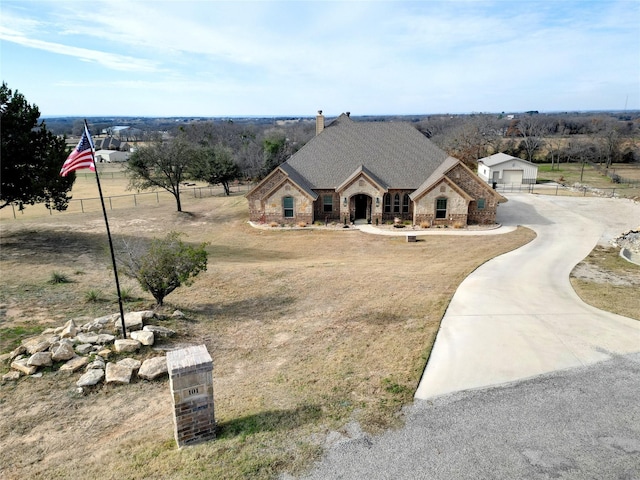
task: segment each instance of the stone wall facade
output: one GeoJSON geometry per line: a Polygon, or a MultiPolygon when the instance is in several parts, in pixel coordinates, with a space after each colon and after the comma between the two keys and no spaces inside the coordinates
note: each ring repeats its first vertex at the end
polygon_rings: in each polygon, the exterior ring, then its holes
{"type": "Polygon", "coordinates": [[[431,226],[441,225],[445,225],[456,226],[454,225],[466,226],[467,222],[468,203],[467,199],[463,196],[444,180],[443,180],[414,202],[414,224],[419,225],[425,223],[431,226]],[[447,206],[445,218],[436,218],[436,203],[439,198],[443,198],[447,200],[447,206]]]}
{"type": "Polygon", "coordinates": [[[458,163],[447,175],[452,180],[475,200],[469,204],[467,222],[470,224],[491,224],[495,223],[498,204],[498,197],[491,192],[487,191],[487,185],[476,175],[468,169],[458,163]],[[484,208],[479,209],[477,199],[484,199],[484,208]]]}

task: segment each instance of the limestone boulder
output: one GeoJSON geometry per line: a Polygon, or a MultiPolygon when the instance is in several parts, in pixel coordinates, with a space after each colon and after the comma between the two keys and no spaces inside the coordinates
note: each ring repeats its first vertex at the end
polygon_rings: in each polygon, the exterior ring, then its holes
{"type": "MultiPolygon", "coordinates": [[[[146,311],[131,312],[125,313],[125,327],[127,331],[133,331],[142,330],[146,322],[147,322],[154,317],[154,312],[150,310],[146,311]]],[[[118,315],[113,324],[115,330],[120,331],[122,327],[121,328],[121,324],[120,315],[118,315]]]]}
{"type": "Polygon", "coordinates": [[[91,369],[81,376],[80,379],[76,382],[76,386],[79,387],[93,386],[100,382],[104,378],[105,374],[104,370],[100,369],[91,369]]]}
{"type": "Polygon", "coordinates": [[[104,348],[98,351],[98,355],[104,359],[106,359],[110,356],[112,352],[111,349],[107,348],[104,348]]]}
{"type": "Polygon", "coordinates": [[[65,338],[71,338],[76,336],[78,332],[78,328],[74,321],[75,320],[69,320],[65,325],[60,333],[60,337],[65,338]]]}
{"type": "Polygon", "coordinates": [[[176,333],[176,332],[168,328],[162,326],[150,325],[146,325],[143,327],[143,331],[149,331],[154,333],[154,339],[159,337],[166,338],[173,337],[176,333]]]}
{"type": "Polygon", "coordinates": [[[12,369],[19,371],[27,375],[33,375],[37,370],[37,366],[31,366],[27,364],[29,358],[17,358],[10,365],[12,369]]]}
{"type": "Polygon", "coordinates": [[[10,353],[10,360],[12,360],[21,355],[25,354],[27,351],[25,346],[24,345],[20,345],[10,353]]]}
{"type": "Polygon", "coordinates": [[[133,372],[137,372],[140,368],[142,363],[141,361],[133,358],[126,358],[117,362],[118,365],[121,365],[126,366],[132,370],[133,372]]]}
{"type": "Polygon", "coordinates": [[[114,335],[103,333],[102,333],[98,335],[98,338],[97,343],[101,345],[109,344],[114,342],[116,338],[114,335]]]}
{"type": "Polygon", "coordinates": [[[77,334],[76,339],[77,343],[82,344],[97,344],[99,338],[98,334],[84,333],[79,333],[77,334]]]}
{"type": "Polygon", "coordinates": [[[20,371],[16,370],[12,370],[2,376],[2,380],[3,382],[10,381],[16,381],[24,374],[20,371]]]}
{"type": "Polygon", "coordinates": [[[67,343],[59,343],[52,351],[52,361],[57,362],[70,360],[75,356],[75,352],[73,346],[67,343]]]}
{"type": "Polygon", "coordinates": [[[89,354],[93,349],[93,345],[89,343],[83,343],[85,344],[76,345],[75,350],[78,354],[83,355],[89,354]]]}
{"type": "Polygon", "coordinates": [[[106,370],[105,383],[109,384],[110,383],[128,384],[130,382],[132,374],[132,369],[126,365],[109,362],[106,366],[106,370]]]}
{"type": "Polygon", "coordinates": [[[141,343],[139,341],[131,339],[117,339],[114,343],[114,347],[116,352],[120,353],[125,352],[136,352],[141,347],[141,343]]]}
{"type": "Polygon", "coordinates": [[[138,372],[138,377],[148,380],[153,380],[167,373],[168,369],[165,355],[145,360],[142,364],[138,372]]]}
{"type": "Polygon", "coordinates": [[[89,362],[88,358],[81,356],[76,356],[69,360],[64,364],[60,367],[59,371],[64,372],[71,373],[76,371],[88,364],[89,362]]]}
{"type": "Polygon", "coordinates": [[[23,341],[23,345],[26,351],[29,355],[48,350],[50,346],[49,336],[40,336],[27,339],[23,341]]]}
{"type": "Polygon", "coordinates": [[[51,352],[39,352],[30,356],[27,362],[27,366],[44,367],[52,365],[52,356],[51,352]]]}
{"type": "Polygon", "coordinates": [[[86,370],[93,369],[105,369],[105,360],[100,357],[96,357],[93,362],[88,363],[86,366],[86,370]]]}
{"type": "Polygon", "coordinates": [[[143,345],[150,346],[154,344],[154,333],[150,331],[141,330],[139,331],[135,331],[131,332],[131,338],[138,341],[143,345]]]}

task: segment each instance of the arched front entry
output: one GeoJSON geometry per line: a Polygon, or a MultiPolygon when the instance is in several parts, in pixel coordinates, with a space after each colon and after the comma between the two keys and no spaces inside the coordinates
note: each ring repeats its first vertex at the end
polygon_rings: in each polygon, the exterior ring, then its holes
{"type": "Polygon", "coordinates": [[[352,197],[353,198],[354,212],[354,220],[358,220],[363,219],[370,220],[371,214],[371,197],[365,194],[357,194],[352,197]]]}

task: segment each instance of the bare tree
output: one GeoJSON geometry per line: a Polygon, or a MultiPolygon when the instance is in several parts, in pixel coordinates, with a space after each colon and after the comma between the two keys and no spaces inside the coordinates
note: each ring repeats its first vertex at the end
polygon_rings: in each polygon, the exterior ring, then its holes
{"type": "Polygon", "coordinates": [[[543,136],[544,130],[544,125],[537,115],[527,115],[517,121],[517,124],[515,125],[516,135],[522,139],[522,144],[526,153],[527,159],[528,161],[532,162],[535,154],[544,144],[543,136]]]}
{"type": "Polygon", "coordinates": [[[164,141],[157,136],[150,146],[140,147],[131,155],[127,164],[127,173],[130,179],[129,188],[139,190],[160,188],[166,190],[174,196],[178,212],[182,211],[180,192],[180,184],[187,177],[190,165],[197,157],[196,151],[190,142],[181,135],[168,141],[164,141]]]}

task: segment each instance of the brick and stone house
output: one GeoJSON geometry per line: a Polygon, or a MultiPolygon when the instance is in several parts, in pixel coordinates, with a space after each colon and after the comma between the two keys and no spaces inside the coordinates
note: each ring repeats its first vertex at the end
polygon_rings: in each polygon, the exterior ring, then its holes
{"type": "Polygon", "coordinates": [[[251,221],[263,223],[275,222],[280,223],[347,222],[365,220],[373,224],[387,223],[397,218],[410,221],[414,224],[445,225],[490,224],[495,223],[498,202],[504,199],[459,160],[449,156],[410,124],[402,122],[362,122],[351,119],[349,113],[343,114],[325,127],[324,117],[320,110],[316,119],[316,136],[285,162],[277,167],[247,194],[251,221]]]}

